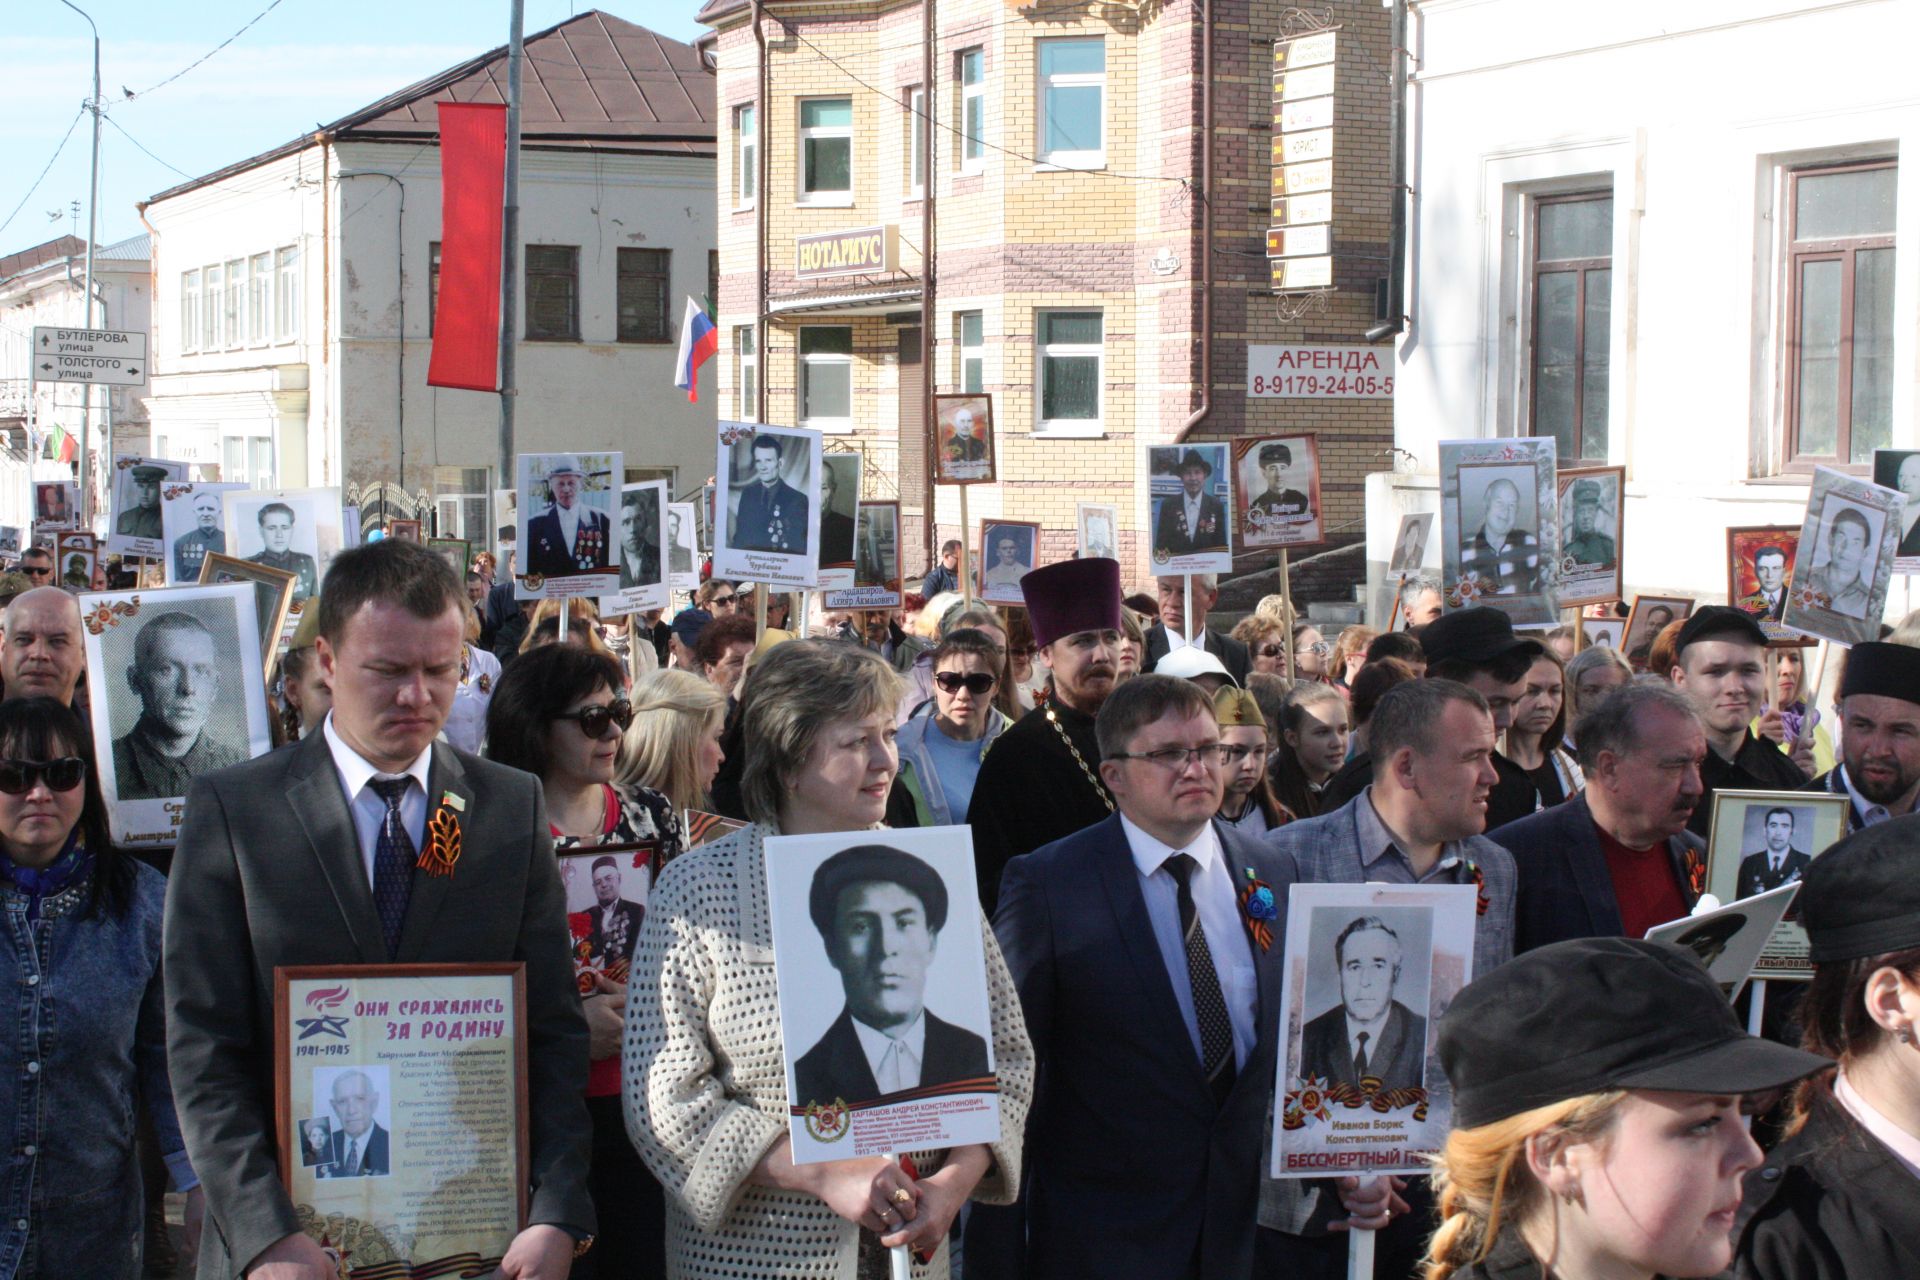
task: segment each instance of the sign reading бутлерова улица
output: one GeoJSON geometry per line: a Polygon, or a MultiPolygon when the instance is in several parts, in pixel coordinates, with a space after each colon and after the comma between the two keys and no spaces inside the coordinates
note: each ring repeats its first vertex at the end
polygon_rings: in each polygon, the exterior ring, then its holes
{"type": "Polygon", "coordinates": [[[31,376],[34,381],[105,384],[109,385],[141,385],[147,382],[147,334],[139,331],[100,330],[34,326],[32,339],[33,349],[31,376]]]}

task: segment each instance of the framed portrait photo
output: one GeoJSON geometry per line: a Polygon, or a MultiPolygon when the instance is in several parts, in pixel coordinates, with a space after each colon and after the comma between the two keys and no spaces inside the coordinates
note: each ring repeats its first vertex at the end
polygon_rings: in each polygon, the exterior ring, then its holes
{"type": "Polygon", "coordinates": [[[566,905],[578,989],[583,996],[593,994],[600,978],[625,987],[658,862],[658,841],[572,847],[557,852],[566,905]]]}
{"type": "Polygon", "coordinates": [[[58,528],[70,528],[77,525],[79,501],[77,483],[65,481],[41,481],[33,483],[34,505],[34,522],[37,527],[58,528]]]}
{"type": "Polygon", "coordinates": [[[21,526],[0,525],[0,557],[11,559],[18,558],[26,544],[24,531],[21,526]]]}
{"type": "Polygon", "coordinates": [[[1797,892],[1797,881],[1706,912],[1653,927],[1645,936],[1650,940],[1668,942],[1694,951],[1730,1001],[1736,998],[1753,972],[1797,892]]]}
{"type": "Polygon", "coordinates": [[[337,487],[296,490],[243,490],[222,492],[227,554],[292,573],[297,578],[293,600],[297,609],[318,594],[325,572],[344,545],[343,506],[337,487]]]}
{"type": "Polygon", "coordinates": [[[1832,468],[1815,468],[1782,623],[1788,629],[1847,645],[1875,640],[1884,609],[1902,530],[1903,503],[1900,491],[1860,480],[1832,468]]]}
{"type": "Polygon", "coordinates": [[[202,560],[200,581],[205,584],[251,583],[254,589],[264,677],[270,678],[279,639],[289,619],[296,579],[293,573],[218,553],[211,553],[202,560]]]}
{"type": "MultiPolygon", "coordinates": [[[[1713,793],[1706,888],[1724,903],[1740,902],[1788,885],[1798,885],[1812,861],[1845,835],[1850,798],[1844,794],[1724,790],[1713,793]]],[[[1812,977],[1808,940],[1791,906],[1754,966],[1753,977],[1807,979],[1812,977]]]]}
{"type": "Polygon", "coordinates": [[[1614,601],[1622,598],[1622,576],[1624,525],[1624,467],[1599,467],[1559,471],[1556,478],[1560,536],[1558,604],[1563,608],[1614,601]]]}
{"type": "Polygon", "coordinates": [[[224,519],[224,493],[245,491],[246,485],[227,482],[178,482],[163,485],[161,495],[165,582],[169,586],[199,583],[202,560],[209,554],[230,554],[224,519]]]}
{"type": "Polygon", "coordinates": [[[617,588],[614,517],[624,474],[622,453],[604,451],[585,453],[524,453],[516,455],[516,544],[515,597],[520,600],[607,594],[617,588]]]}
{"type": "Polygon", "coordinates": [[[1584,637],[1581,647],[1605,646],[1622,652],[1622,642],[1626,627],[1626,619],[1597,619],[1581,618],[1580,623],[1584,637]]]}
{"type": "Polygon", "coordinates": [[[1394,548],[1389,563],[1389,572],[1402,580],[1418,575],[1426,560],[1435,514],[1431,512],[1403,514],[1395,537],[1394,548]]]}
{"type": "Polygon", "coordinates": [[[601,597],[599,608],[602,617],[616,617],[668,606],[670,590],[667,582],[665,549],[667,540],[667,483],[661,479],[624,484],[621,489],[615,561],[618,572],[618,591],[601,597]]]}
{"type": "Polygon", "coordinates": [[[343,1254],[340,1274],[350,1280],[406,1275],[478,1275],[495,1266],[527,1220],[529,1129],[524,962],[280,967],[274,970],[274,1071],[276,1142],[281,1176],[303,1230],[343,1254]]]}
{"type": "Polygon", "coordinates": [[[1753,616],[1773,644],[1804,645],[1814,642],[1781,624],[1798,549],[1799,529],[1791,526],[1746,526],[1727,529],[1728,604],[1753,616]]]}
{"type": "Polygon", "coordinates": [[[697,502],[667,504],[667,525],[668,585],[672,592],[697,590],[699,583],[699,554],[696,540],[699,523],[697,502]]]}
{"type": "Polygon", "coordinates": [[[122,557],[158,558],[164,554],[164,534],[162,516],[162,487],[186,481],[188,463],[118,453],[113,460],[109,501],[109,521],[106,551],[122,557]]]}
{"type": "Polygon", "coordinates": [[[825,595],[823,607],[830,610],[898,609],[903,601],[899,553],[900,504],[896,501],[861,501],[857,512],[854,568],[851,573],[852,585],[848,590],[830,592],[825,595]]]}
{"type": "Polygon", "coordinates": [[[721,490],[715,495],[713,575],[729,580],[762,582],[785,587],[814,588],[818,581],[821,526],[819,478],[822,467],[822,433],[808,429],[722,421],[717,429],[717,470],[721,490]]]}
{"type": "Polygon", "coordinates": [[[1555,623],[1559,620],[1556,443],[1550,438],[1445,440],[1439,443],[1441,507],[1443,602],[1448,610],[1488,605],[1502,609],[1515,625],[1555,623]]]}
{"type": "Polygon", "coordinates": [[[390,519],[387,523],[387,536],[399,540],[419,543],[423,541],[423,522],[416,519],[390,519]]]}
{"type": "Polygon", "coordinates": [[[984,953],[970,832],[963,826],[910,830],[864,831],[770,838],[766,843],[765,868],[790,1103],[789,1132],[796,1164],[894,1152],[919,1145],[944,1146],[994,1142],[1001,1133],[984,953]],[[890,984],[877,984],[866,977],[864,940],[876,916],[895,923],[899,941],[888,958],[890,984]],[[925,1028],[917,1063],[907,1055],[872,1056],[860,1030],[886,1031],[916,1022],[925,1028]]]}
{"type": "Polygon", "coordinates": [[[996,480],[992,396],[982,393],[940,394],[934,396],[936,431],[936,482],[944,484],[990,484],[996,480]]]}
{"type": "Polygon", "coordinates": [[[1280,1178],[1326,1177],[1331,1154],[1341,1156],[1340,1170],[1356,1174],[1417,1173],[1444,1145],[1451,1118],[1451,1092],[1435,1049],[1437,1020],[1472,975],[1477,889],[1472,885],[1295,885],[1289,891],[1281,1002],[1282,1051],[1278,1060],[1269,1173],[1280,1178]],[[1362,1043],[1348,1033],[1355,1026],[1369,1033],[1362,1043]]]}
{"type": "Polygon", "coordinates": [[[91,727],[97,744],[96,762],[114,843],[130,847],[172,847],[188,787],[194,778],[265,753],[271,745],[255,585],[239,582],[144,591],[91,592],[80,596],[91,727]]]}
{"type": "Polygon", "coordinates": [[[1079,503],[1076,509],[1076,549],[1080,558],[1119,558],[1118,519],[1116,505],[1079,503]]]}
{"type": "Polygon", "coordinates": [[[1024,594],[1019,580],[1037,566],[1040,526],[1037,522],[1001,520],[983,521],[979,554],[979,598],[989,603],[1024,606],[1024,594]]]}
{"type": "Polygon", "coordinates": [[[98,550],[91,534],[60,534],[55,538],[56,584],[73,591],[87,591],[93,588],[95,571],[98,565],[98,550]]]}
{"type": "Polygon", "coordinates": [[[1233,441],[1237,544],[1241,549],[1310,546],[1322,542],[1319,462],[1315,435],[1307,434],[1259,439],[1241,439],[1233,441]]]}
{"type": "Polygon", "coordinates": [[[823,453],[820,474],[820,532],[817,559],[818,571],[817,588],[824,591],[843,591],[855,587],[856,522],[860,499],[864,456],[858,451],[823,453]]]}
{"type": "Polygon", "coordinates": [[[1873,480],[1876,485],[1899,492],[1902,497],[1900,535],[1893,564],[1894,573],[1907,575],[1920,574],[1920,449],[1875,449],[1873,457],[1873,480]]]}
{"type": "Polygon", "coordinates": [[[1152,572],[1158,577],[1210,573],[1232,573],[1233,497],[1227,443],[1201,443],[1177,446],[1144,445],[1147,481],[1143,526],[1151,531],[1152,572]]]}
{"type": "Polygon", "coordinates": [[[471,544],[467,540],[435,537],[426,540],[428,548],[441,557],[464,583],[467,573],[471,572],[472,556],[471,544]]]}
{"type": "Polygon", "coordinates": [[[1621,643],[1622,653],[1636,672],[1646,671],[1652,645],[1659,632],[1674,621],[1683,620],[1691,614],[1696,602],[1688,597],[1642,595],[1634,598],[1621,643]]]}

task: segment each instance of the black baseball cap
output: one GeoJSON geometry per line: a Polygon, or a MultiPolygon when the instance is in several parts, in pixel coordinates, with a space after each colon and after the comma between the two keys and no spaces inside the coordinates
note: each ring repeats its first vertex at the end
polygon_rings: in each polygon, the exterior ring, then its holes
{"type": "Polygon", "coordinates": [[[1671,944],[1624,938],[1586,938],[1557,943],[1528,952],[1465,986],[1439,1022],[1438,1051],[1453,1091],[1455,1128],[1477,1128],[1549,1104],[1614,1088],[1743,1095],[1776,1089],[1833,1064],[1828,1059],[1746,1034],[1720,987],[1692,952],[1671,944]]]}
{"type": "Polygon", "coordinates": [[[1512,651],[1527,650],[1536,655],[1544,651],[1538,640],[1516,635],[1506,612],[1490,606],[1477,606],[1444,614],[1419,630],[1419,639],[1430,665],[1450,660],[1478,663],[1491,662],[1512,651]]]}
{"type": "Polygon", "coordinates": [[[1767,635],[1754,618],[1742,610],[1726,606],[1711,605],[1696,609],[1682,625],[1676,639],[1675,654],[1676,661],[1689,645],[1702,640],[1717,639],[1743,641],[1763,648],[1769,643],[1767,635]]]}
{"type": "Polygon", "coordinates": [[[1797,900],[1801,922],[1809,937],[1811,959],[1816,963],[1840,962],[1920,948],[1920,877],[1913,874],[1915,851],[1920,849],[1920,814],[1909,814],[1866,827],[1842,839],[1816,858],[1805,874],[1797,900]]]}

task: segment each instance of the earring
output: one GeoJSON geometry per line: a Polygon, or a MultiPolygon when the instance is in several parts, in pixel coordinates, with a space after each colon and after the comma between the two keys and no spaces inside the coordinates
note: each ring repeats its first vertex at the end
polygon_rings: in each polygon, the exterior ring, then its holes
{"type": "Polygon", "coordinates": [[[1914,1041],[1914,1035],[1913,1030],[1909,1027],[1902,1027],[1896,1030],[1896,1036],[1899,1042],[1904,1045],[1911,1045],[1914,1041]]]}

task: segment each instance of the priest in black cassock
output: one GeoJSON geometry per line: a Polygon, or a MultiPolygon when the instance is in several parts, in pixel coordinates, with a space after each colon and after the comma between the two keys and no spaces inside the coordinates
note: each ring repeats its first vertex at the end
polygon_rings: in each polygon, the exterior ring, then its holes
{"type": "Polygon", "coordinates": [[[1122,593],[1119,564],[1113,559],[1089,558],[1057,563],[1032,570],[1020,580],[1040,660],[1051,675],[1039,705],[994,741],[981,766],[967,816],[972,832],[982,908],[990,917],[996,906],[1002,871],[1008,861],[1107,818],[1115,807],[1097,772],[1100,760],[1094,718],[1117,683],[1122,593]]]}

